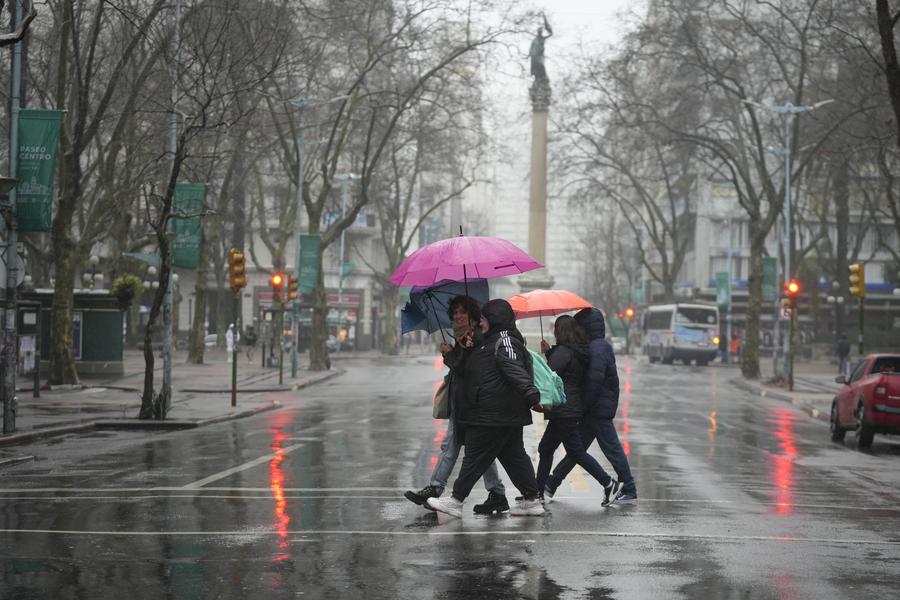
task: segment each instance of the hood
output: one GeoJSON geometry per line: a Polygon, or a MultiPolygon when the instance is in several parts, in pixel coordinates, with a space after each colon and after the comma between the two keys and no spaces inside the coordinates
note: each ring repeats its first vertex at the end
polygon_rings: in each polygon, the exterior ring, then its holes
{"type": "Polygon", "coordinates": [[[574,317],[576,321],[586,332],[590,340],[601,339],[605,339],[606,335],[605,320],[601,311],[595,308],[585,308],[578,312],[574,317]]]}
{"type": "Polygon", "coordinates": [[[486,338],[503,330],[511,330],[516,331],[515,316],[511,306],[505,299],[495,299],[489,301],[483,305],[481,311],[483,316],[488,322],[490,326],[486,338]]]}
{"type": "Polygon", "coordinates": [[[589,346],[578,344],[580,345],[570,346],[569,347],[575,355],[578,360],[586,365],[589,362],[590,356],[589,346]]]}

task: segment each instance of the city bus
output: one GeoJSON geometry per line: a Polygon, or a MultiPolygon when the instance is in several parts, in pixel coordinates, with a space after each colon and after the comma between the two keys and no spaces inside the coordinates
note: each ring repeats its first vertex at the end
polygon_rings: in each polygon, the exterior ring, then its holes
{"type": "Polygon", "coordinates": [[[678,359],[689,365],[693,360],[703,367],[716,358],[718,351],[719,314],[716,306],[699,304],[678,303],[674,304],[648,306],[643,318],[644,350],[651,363],[660,362],[671,364],[678,359]]]}

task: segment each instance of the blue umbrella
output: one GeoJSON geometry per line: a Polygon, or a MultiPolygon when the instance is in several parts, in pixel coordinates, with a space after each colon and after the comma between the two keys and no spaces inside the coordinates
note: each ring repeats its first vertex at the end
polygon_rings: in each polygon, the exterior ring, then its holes
{"type": "Polygon", "coordinates": [[[401,332],[406,333],[416,330],[423,330],[429,333],[441,330],[443,336],[443,329],[453,327],[448,312],[450,301],[457,296],[468,295],[481,304],[487,303],[489,296],[489,290],[487,280],[483,279],[477,279],[466,282],[454,281],[443,281],[431,286],[413,287],[410,293],[410,299],[401,311],[401,332]]]}

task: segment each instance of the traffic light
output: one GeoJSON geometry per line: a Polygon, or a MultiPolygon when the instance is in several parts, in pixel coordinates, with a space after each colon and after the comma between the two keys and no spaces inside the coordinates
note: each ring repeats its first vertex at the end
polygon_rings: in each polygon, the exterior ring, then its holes
{"type": "Polygon", "coordinates": [[[283,292],[285,285],[285,277],[282,273],[276,272],[271,276],[271,280],[273,297],[273,303],[282,303],[285,295],[283,292]]]}
{"type": "Polygon", "coordinates": [[[631,319],[634,317],[635,313],[634,309],[632,307],[628,307],[625,311],[625,317],[629,319],[631,319]]]}
{"type": "Polygon", "coordinates": [[[785,294],[789,301],[789,305],[793,308],[796,307],[799,294],[800,290],[800,286],[799,282],[795,279],[790,279],[785,286],[785,294]]]}
{"type": "Polygon", "coordinates": [[[228,257],[230,287],[235,291],[243,288],[247,286],[247,281],[245,261],[245,257],[243,253],[236,248],[232,248],[229,252],[228,257]]]}
{"type": "Polygon", "coordinates": [[[865,263],[861,262],[849,264],[849,282],[850,284],[849,293],[861,299],[865,297],[865,263]]]}
{"type": "Polygon", "coordinates": [[[287,279],[287,301],[293,301],[297,300],[298,296],[298,279],[296,275],[292,274],[288,274],[287,279]]]}

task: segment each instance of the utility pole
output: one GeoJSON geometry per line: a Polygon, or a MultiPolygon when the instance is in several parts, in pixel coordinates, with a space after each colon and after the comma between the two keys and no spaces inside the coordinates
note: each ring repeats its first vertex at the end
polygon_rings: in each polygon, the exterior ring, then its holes
{"type": "MultiPolygon", "coordinates": [[[[346,227],[341,232],[339,251],[339,263],[338,274],[339,278],[338,293],[338,343],[337,352],[340,352],[343,345],[340,334],[342,329],[343,307],[343,295],[342,295],[344,275],[345,247],[345,237],[346,227]]],[[[348,197],[348,185],[352,180],[360,179],[358,175],[350,173],[335,175],[335,181],[340,182],[341,188],[341,220],[346,212],[346,205],[348,197]]]]}

